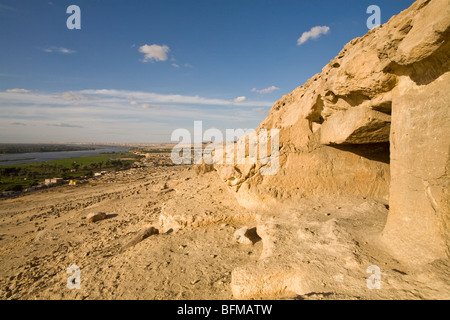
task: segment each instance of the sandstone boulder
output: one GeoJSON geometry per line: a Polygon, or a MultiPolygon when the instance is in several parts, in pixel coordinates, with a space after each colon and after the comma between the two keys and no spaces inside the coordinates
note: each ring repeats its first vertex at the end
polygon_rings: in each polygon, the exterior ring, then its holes
{"type": "Polygon", "coordinates": [[[261,240],[256,231],[256,228],[249,228],[245,226],[235,231],[233,235],[234,240],[239,243],[242,244],[247,245],[251,245],[261,240]]]}
{"type": "Polygon", "coordinates": [[[332,115],[322,124],[321,131],[320,143],[329,145],[338,144],[365,144],[372,143],[389,142],[390,126],[391,119],[390,115],[365,107],[355,107],[347,110],[338,112],[332,115]]]}
{"type": "Polygon", "coordinates": [[[107,214],[103,212],[94,212],[96,213],[91,213],[86,216],[86,220],[91,223],[94,223],[98,221],[103,220],[107,218],[107,214]]]}
{"type": "Polygon", "coordinates": [[[125,244],[122,247],[120,251],[122,252],[134,246],[145,239],[152,235],[156,235],[159,234],[159,230],[152,226],[148,226],[139,230],[133,238],[125,244]]]}

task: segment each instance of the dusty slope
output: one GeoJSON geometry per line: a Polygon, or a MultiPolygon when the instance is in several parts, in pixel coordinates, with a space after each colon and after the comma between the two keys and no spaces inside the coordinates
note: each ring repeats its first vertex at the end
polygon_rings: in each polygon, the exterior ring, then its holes
{"type": "Polygon", "coordinates": [[[312,199],[282,207],[276,207],[261,211],[251,211],[240,208],[232,193],[223,185],[215,171],[198,176],[194,170],[183,167],[163,167],[133,170],[121,177],[109,178],[76,187],[63,186],[0,202],[0,258],[1,299],[230,299],[242,297],[247,292],[254,298],[341,299],[449,298],[450,294],[444,280],[438,276],[446,266],[441,265],[429,266],[422,270],[410,270],[385,253],[376,238],[385,223],[387,212],[385,204],[369,199],[358,198],[338,199],[330,198],[312,199]],[[284,279],[286,269],[279,268],[280,263],[294,271],[292,281],[278,294],[263,289],[267,279],[260,277],[259,268],[263,268],[266,276],[274,278],[279,271],[284,279]],[[232,237],[235,230],[245,225],[251,227],[258,226],[258,232],[263,239],[253,245],[237,244],[232,237]],[[119,251],[139,230],[149,224],[169,232],[151,236],[124,252],[119,251]],[[366,268],[373,264],[380,266],[382,273],[382,290],[369,290],[366,285],[367,277],[366,268]],[[65,284],[69,275],[65,271],[72,263],[81,267],[81,289],[69,290],[65,284]],[[108,219],[88,224],[84,218],[89,212],[106,211],[108,219]],[[238,279],[249,264],[257,277],[249,279],[238,279]],[[306,290],[297,290],[298,276],[304,276],[306,271],[308,280],[300,285],[306,290]],[[306,270],[295,270],[299,258],[308,266],[306,270]],[[263,259],[270,251],[281,252],[282,256],[263,259]],[[290,219],[294,219],[303,225],[303,229],[297,229],[290,219]],[[243,287],[236,287],[240,280],[243,287]],[[303,239],[300,247],[297,239],[303,239]],[[341,264],[342,259],[347,261],[346,265],[341,264]],[[261,220],[261,216],[271,218],[261,220]]]}
{"type": "Polygon", "coordinates": [[[233,268],[245,261],[256,259],[261,248],[261,243],[250,248],[242,247],[232,241],[234,227],[224,222],[209,226],[153,236],[121,253],[120,248],[132,238],[136,231],[149,224],[159,227],[160,213],[168,200],[180,197],[179,208],[189,209],[181,203],[181,198],[195,198],[197,202],[190,209],[234,214],[236,206],[233,196],[216,182],[214,173],[197,179],[193,170],[181,167],[163,167],[165,168],[131,170],[132,174],[109,179],[115,181],[110,183],[104,178],[100,181],[74,187],[70,186],[59,187],[0,202],[1,266],[1,298],[22,299],[58,299],[63,298],[88,299],[193,299],[213,298],[228,299],[232,297],[229,285],[233,268]],[[81,267],[81,290],[70,290],[66,287],[67,269],[72,263],[81,267]],[[106,211],[108,219],[89,224],[84,218],[89,212],[106,211]]]}

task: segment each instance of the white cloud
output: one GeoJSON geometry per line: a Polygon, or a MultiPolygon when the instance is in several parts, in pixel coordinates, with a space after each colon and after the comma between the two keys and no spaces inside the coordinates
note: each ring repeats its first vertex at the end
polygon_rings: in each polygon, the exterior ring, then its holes
{"type": "Polygon", "coordinates": [[[132,105],[139,105],[145,103],[160,105],[199,106],[213,106],[234,107],[238,106],[247,107],[270,107],[275,101],[262,101],[258,100],[238,99],[242,102],[235,102],[225,99],[210,98],[198,96],[191,96],[175,94],[163,94],[139,91],[132,91],[108,89],[102,89],[100,90],[87,90],[75,91],[68,93],[54,93],[32,92],[26,94],[14,92],[0,92],[0,109],[9,105],[29,105],[45,107],[62,107],[66,108],[70,106],[80,108],[84,106],[88,107],[93,110],[98,110],[98,108],[105,108],[105,110],[110,110],[114,107],[121,108],[132,105]]]}
{"type": "Polygon", "coordinates": [[[4,92],[13,93],[29,93],[30,91],[30,90],[15,88],[13,89],[8,89],[4,92]]]}
{"type": "Polygon", "coordinates": [[[70,101],[93,99],[93,97],[88,96],[78,93],[70,91],[69,92],[65,92],[61,94],[61,97],[63,100],[70,101]]]}
{"type": "MultiPolygon", "coordinates": [[[[138,101],[144,103],[168,104],[195,105],[216,105],[227,106],[232,105],[254,107],[268,107],[274,104],[273,102],[267,101],[255,101],[247,100],[246,97],[239,97],[231,101],[222,99],[214,99],[197,96],[190,96],[174,94],[162,94],[137,91],[131,91],[107,89],[103,89],[99,90],[83,90],[79,92],[86,95],[98,97],[108,97],[112,99],[126,99],[134,101],[138,101]]],[[[106,101],[103,98],[102,101],[106,101]]]]}
{"type": "Polygon", "coordinates": [[[275,101],[247,100],[236,103],[229,99],[220,99],[207,97],[120,90],[88,90],[65,92],[42,92],[33,90],[26,94],[15,92],[0,91],[0,135],[5,142],[39,142],[48,141],[49,137],[54,137],[60,141],[83,141],[88,142],[109,141],[113,142],[160,141],[170,141],[171,131],[182,127],[190,129],[194,120],[203,120],[205,128],[215,125],[223,129],[239,126],[256,127],[267,113],[257,108],[264,107],[266,111],[275,101]],[[66,100],[62,97],[66,92],[66,100]],[[70,99],[75,97],[80,99],[70,99]]]}
{"type": "Polygon", "coordinates": [[[172,66],[176,68],[179,68],[180,66],[178,64],[174,63],[172,63],[172,66]]]}
{"type": "Polygon", "coordinates": [[[141,107],[144,109],[160,109],[160,107],[158,106],[154,106],[150,104],[146,103],[142,104],[141,103],[141,107]]]}
{"type": "Polygon", "coordinates": [[[315,26],[308,31],[304,32],[301,36],[297,41],[297,45],[301,45],[311,39],[316,39],[320,37],[320,36],[328,33],[330,29],[328,26],[315,26]]]}
{"type": "Polygon", "coordinates": [[[257,92],[261,94],[271,93],[272,92],[281,89],[275,86],[270,86],[270,87],[263,89],[257,90],[259,89],[254,88],[253,87],[252,92],[257,92]]]}
{"type": "Polygon", "coordinates": [[[154,44],[150,45],[144,45],[139,48],[139,52],[144,53],[144,57],[143,62],[145,62],[152,61],[150,62],[159,61],[165,61],[169,58],[168,57],[167,55],[170,50],[168,46],[164,45],[162,46],[154,44]]]}
{"type": "Polygon", "coordinates": [[[58,123],[54,124],[47,124],[47,126],[59,127],[72,128],[83,128],[83,126],[77,125],[73,125],[65,123],[58,123]]]}
{"type": "Polygon", "coordinates": [[[236,98],[233,100],[234,103],[238,103],[243,102],[247,99],[246,98],[245,96],[241,96],[236,98]]]}
{"type": "Polygon", "coordinates": [[[44,48],[43,51],[49,53],[54,53],[71,54],[76,52],[76,51],[62,47],[47,47],[49,48],[44,48]]]}
{"type": "Polygon", "coordinates": [[[252,108],[264,107],[268,109],[275,101],[248,100],[234,104],[234,100],[172,94],[163,94],[139,91],[113,90],[85,90],[72,92],[80,100],[67,100],[62,97],[63,92],[42,92],[34,90],[28,94],[0,91],[0,136],[4,142],[39,142],[48,141],[49,137],[55,137],[60,141],[75,141],[96,142],[100,141],[123,142],[148,141],[153,138],[156,143],[161,140],[170,141],[171,132],[177,128],[190,128],[195,120],[205,121],[205,126],[217,125],[224,129],[239,126],[256,127],[266,115],[252,111],[252,108]],[[18,125],[13,122],[27,124],[27,126],[18,125]],[[150,108],[146,104],[155,107],[150,108]]]}

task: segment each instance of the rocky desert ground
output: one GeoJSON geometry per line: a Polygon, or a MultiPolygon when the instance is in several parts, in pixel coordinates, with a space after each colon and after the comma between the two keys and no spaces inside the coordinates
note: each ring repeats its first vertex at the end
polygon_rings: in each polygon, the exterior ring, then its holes
{"type": "Polygon", "coordinates": [[[448,264],[436,263],[419,269],[414,265],[403,264],[386,254],[379,237],[387,217],[387,204],[367,198],[327,198],[308,199],[258,211],[243,209],[214,171],[199,170],[192,166],[163,166],[137,169],[107,175],[78,186],[61,186],[10,199],[0,201],[1,265],[1,299],[230,299],[249,296],[255,298],[316,299],[423,299],[446,298],[450,296],[448,285],[448,264]],[[366,284],[370,275],[366,268],[375,264],[381,268],[381,289],[369,289],[366,284]],[[66,280],[73,274],[66,271],[73,264],[80,268],[80,289],[68,289],[66,280]],[[257,236],[245,242],[233,235],[244,226],[251,229],[256,227],[257,236]],[[160,233],[150,235],[141,241],[133,241],[139,232],[149,226],[155,227],[160,233]],[[302,286],[304,281],[318,289],[301,295],[296,293],[295,286],[302,286]],[[89,213],[106,212],[106,219],[93,222],[87,219],[89,213]],[[249,268],[255,272],[255,277],[248,279],[248,274],[240,272],[249,268]],[[292,275],[289,284],[283,282],[289,269],[292,275]],[[258,267],[267,269],[264,277],[258,276],[258,267]],[[280,265],[292,265],[294,269],[274,268],[280,265]],[[301,260],[304,270],[295,270],[301,260]],[[269,260],[261,259],[263,255],[273,255],[269,260]],[[295,229],[301,223],[302,229],[295,229]]]}
{"type": "Polygon", "coordinates": [[[231,299],[230,282],[232,269],[246,261],[257,259],[262,243],[251,246],[241,246],[233,241],[233,230],[241,225],[228,219],[195,227],[189,225],[178,231],[162,231],[160,219],[168,202],[173,201],[179,213],[205,215],[223,213],[229,217],[240,213],[231,193],[217,183],[217,178],[211,173],[204,176],[197,176],[192,168],[182,166],[133,169],[115,175],[111,174],[83,185],[58,187],[11,199],[1,201],[1,227],[2,299],[181,299],[206,298],[231,299]],[[122,251],[123,247],[133,238],[136,232],[151,224],[160,230],[160,234],[151,236],[136,245],[122,251]],[[68,290],[67,285],[67,268],[75,264],[81,268],[81,290],[68,290]],[[106,219],[94,222],[87,222],[86,215],[105,211],[106,219]]]}

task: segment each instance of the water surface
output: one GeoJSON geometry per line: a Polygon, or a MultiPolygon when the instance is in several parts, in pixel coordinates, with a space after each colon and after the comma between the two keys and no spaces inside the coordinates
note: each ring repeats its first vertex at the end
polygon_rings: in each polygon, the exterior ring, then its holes
{"type": "Polygon", "coordinates": [[[92,150],[66,151],[48,152],[36,152],[30,153],[12,154],[0,155],[0,165],[11,165],[27,163],[40,162],[55,160],[92,155],[102,153],[119,152],[128,151],[128,148],[112,147],[105,147],[92,150]]]}

